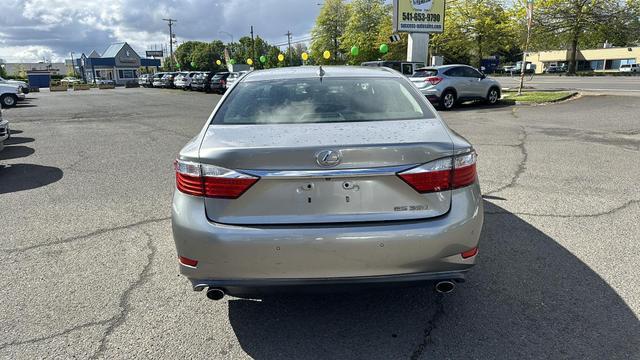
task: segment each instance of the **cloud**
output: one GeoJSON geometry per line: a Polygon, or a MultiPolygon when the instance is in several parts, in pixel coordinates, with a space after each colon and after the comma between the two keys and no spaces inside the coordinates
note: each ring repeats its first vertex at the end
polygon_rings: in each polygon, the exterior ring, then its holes
{"type": "Polygon", "coordinates": [[[315,0],[117,0],[82,2],[69,0],[4,0],[0,14],[0,58],[10,61],[42,60],[42,55],[56,62],[68,56],[70,52],[87,53],[94,49],[101,53],[111,43],[125,40],[141,53],[150,46],[168,44],[168,26],[162,19],[170,17],[178,20],[174,29],[179,42],[190,40],[210,41],[216,39],[229,41],[229,37],[219,32],[224,31],[232,34],[235,40],[248,35],[252,24],[255,34],[273,43],[281,43],[286,41],[285,33],[290,30],[295,38],[305,37],[310,31],[320,8],[315,0]]]}

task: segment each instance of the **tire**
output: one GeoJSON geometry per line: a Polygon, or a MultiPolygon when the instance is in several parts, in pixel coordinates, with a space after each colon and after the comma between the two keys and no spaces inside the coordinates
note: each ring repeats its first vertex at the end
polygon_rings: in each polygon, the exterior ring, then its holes
{"type": "Polygon", "coordinates": [[[439,103],[440,108],[447,111],[453,109],[455,105],[457,99],[455,93],[451,90],[447,90],[445,91],[444,91],[440,98],[439,103]]]}
{"type": "Polygon", "coordinates": [[[486,103],[490,105],[494,105],[497,104],[500,99],[500,91],[501,90],[496,87],[491,87],[488,92],[487,95],[486,99],[486,103]]]}
{"type": "Polygon", "coordinates": [[[12,94],[3,94],[0,98],[0,105],[4,108],[8,108],[16,106],[18,99],[16,95],[12,94]]]}

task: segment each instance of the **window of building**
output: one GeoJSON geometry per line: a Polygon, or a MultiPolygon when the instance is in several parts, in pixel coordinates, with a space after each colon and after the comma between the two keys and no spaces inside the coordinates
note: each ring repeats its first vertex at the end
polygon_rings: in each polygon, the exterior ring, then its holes
{"type": "Polygon", "coordinates": [[[135,70],[118,70],[118,74],[120,79],[132,79],[137,78],[137,71],[135,70]]]}
{"type": "Polygon", "coordinates": [[[592,60],[594,61],[590,61],[590,66],[591,70],[604,70],[605,62],[604,60],[592,60]]]}

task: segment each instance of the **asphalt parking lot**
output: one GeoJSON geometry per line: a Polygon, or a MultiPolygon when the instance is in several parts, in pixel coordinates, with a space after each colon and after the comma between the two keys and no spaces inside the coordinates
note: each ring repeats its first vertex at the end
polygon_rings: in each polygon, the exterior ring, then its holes
{"type": "Polygon", "coordinates": [[[62,93],[32,93],[28,102],[3,112],[15,132],[0,158],[0,273],[0,358],[255,358],[260,359],[303,358],[417,359],[438,358],[568,358],[615,359],[636,358],[640,350],[640,250],[640,188],[640,97],[588,96],[556,104],[540,106],[467,106],[442,114],[449,125],[470,140],[479,151],[478,169],[485,198],[486,217],[480,244],[479,263],[452,295],[438,295],[430,287],[345,294],[281,296],[262,301],[228,298],[216,303],[191,290],[188,280],[179,276],[169,217],[174,178],[170,164],[183,144],[199,131],[220,96],[160,89],[120,89],[62,93]]]}

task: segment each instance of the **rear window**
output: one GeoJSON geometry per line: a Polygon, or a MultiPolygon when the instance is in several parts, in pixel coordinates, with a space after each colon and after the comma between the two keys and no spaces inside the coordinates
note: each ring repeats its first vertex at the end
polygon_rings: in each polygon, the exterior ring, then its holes
{"type": "Polygon", "coordinates": [[[424,77],[436,76],[438,73],[437,69],[419,69],[415,71],[410,77],[415,77],[419,78],[424,77]]]}
{"type": "Polygon", "coordinates": [[[242,82],[238,84],[223,103],[213,119],[213,124],[256,124],[346,122],[399,120],[433,118],[434,115],[414,91],[401,80],[394,78],[325,78],[321,82],[320,78],[298,79],[290,79],[242,82]]]}

